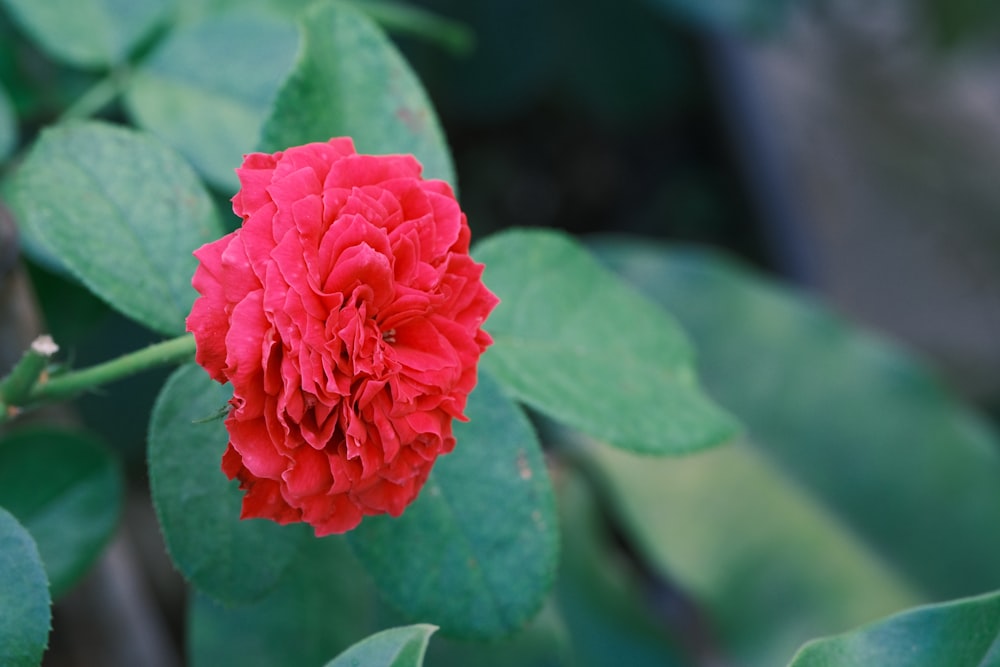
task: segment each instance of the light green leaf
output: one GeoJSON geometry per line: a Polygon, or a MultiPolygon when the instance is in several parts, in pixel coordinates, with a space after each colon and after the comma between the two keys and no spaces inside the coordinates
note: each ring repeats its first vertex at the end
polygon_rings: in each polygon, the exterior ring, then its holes
{"type": "Polygon", "coordinates": [[[47,0],[40,2],[36,0],[2,0],[12,16],[36,42],[43,49],[55,58],[71,65],[94,68],[107,67],[123,62],[135,46],[163,20],[171,4],[168,0],[47,0]]]}
{"type": "Polygon", "coordinates": [[[184,332],[184,322],[196,295],[190,283],[197,263],[191,254],[198,247],[223,235],[216,210],[203,186],[188,165],[172,151],[144,133],[102,123],[90,122],[58,126],[45,131],[5,187],[4,194],[24,233],[54,255],[93,292],[126,315],[159,332],[173,334],[184,332]]]}
{"type": "Polygon", "coordinates": [[[995,667],[1000,664],[1000,593],[991,594],[918,608],[841,635],[813,641],[805,645],[790,663],[789,667],[857,667],[861,666],[896,667],[995,667]]]}
{"type": "Polygon", "coordinates": [[[292,66],[298,45],[298,33],[292,22],[275,15],[260,13],[234,12],[220,16],[213,16],[195,24],[176,28],[134,71],[125,101],[137,124],[149,130],[177,149],[214,185],[231,195],[240,185],[234,170],[259,141],[261,128],[277,90],[292,66]]]}
{"type": "Polygon", "coordinates": [[[841,630],[924,601],[922,593],[900,577],[821,504],[789,480],[755,449],[744,443],[733,443],[689,457],[651,460],[595,443],[589,453],[595,472],[606,481],[613,508],[641,552],[661,575],[679,583],[708,613],[728,650],[743,664],[765,666],[777,664],[809,637],[841,630]]]}
{"type": "Polygon", "coordinates": [[[445,634],[472,637],[494,637],[509,634],[524,624],[539,609],[553,579],[557,550],[557,529],[552,489],[536,437],[523,413],[486,374],[481,374],[476,390],[470,396],[466,412],[470,421],[453,426],[457,443],[454,452],[439,459],[418,499],[397,519],[386,516],[367,517],[349,536],[349,541],[387,599],[411,619],[428,621],[440,626],[445,634]]]}
{"type": "Polygon", "coordinates": [[[187,619],[189,660],[192,667],[273,667],[277,665],[320,665],[348,647],[356,640],[379,629],[376,619],[376,592],[370,579],[352,553],[343,536],[332,536],[320,539],[308,539],[279,584],[265,596],[253,603],[229,609],[198,593],[192,596],[187,619]]]}
{"type": "Polygon", "coordinates": [[[746,665],[776,665],[808,638],[842,631],[913,604],[1000,588],[1000,444],[983,419],[964,407],[915,362],[880,339],[854,329],[819,306],[709,252],[667,248],[646,242],[600,243],[600,255],[676,315],[698,344],[701,374],[711,394],[747,424],[748,440],[688,459],[664,462],[632,459],[603,446],[592,449],[595,467],[608,483],[617,510],[643,554],[697,597],[717,620],[723,641],[746,665]]]}
{"type": "Polygon", "coordinates": [[[240,520],[241,495],[237,481],[227,479],[219,467],[229,437],[221,420],[206,420],[226,405],[232,390],[216,383],[197,365],[189,364],[178,369],[167,381],[156,402],[150,423],[148,460],[153,501],[169,553],[180,572],[202,592],[228,604],[241,604],[258,599],[277,583],[298,551],[308,533],[302,525],[281,526],[263,519],[240,520]]]}
{"type": "Polygon", "coordinates": [[[637,294],[599,264],[587,251],[566,236],[549,231],[516,230],[491,236],[474,248],[473,255],[487,266],[483,280],[502,300],[485,325],[495,339],[482,364],[518,399],[556,419],[623,448],[644,453],[677,454],[720,443],[734,434],[734,422],[702,394],[695,378],[692,347],[678,325],[658,307],[637,294]]]}
{"type": "Polygon", "coordinates": [[[13,514],[32,535],[45,566],[53,597],[57,598],[85,574],[113,535],[122,508],[122,481],[118,463],[100,443],[79,433],[46,428],[21,430],[0,440],[0,504],[13,514]]]}
{"type": "Polygon", "coordinates": [[[6,159],[14,149],[17,143],[17,120],[12,106],[7,94],[1,85],[0,88],[0,162],[6,159]]]}
{"type": "Polygon", "coordinates": [[[433,108],[413,71],[381,30],[365,15],[345,4],[330,2],[313,6],[302,18],[302,48],[298,61],[276,100],[273,112],[264,127],[262,150],[270,152],[338,136],[352,136],[358,152],[376,154],[412,153],[423,163],[425,177],[442,179],[454,183],[454,172],[449,151],[433,108]]]}
{"type": "Polygon", "coordinates": [[[10,513],[0,507],[0,663],[6,667],[37,667],[41,662],[50,628],[50,600],[44,567],[31,536],[10,513]]]}
{"type": "Polygon", "coordinates": [[[434,625],[419,624],[383,630],[357,643],[333,660],[326,664],[326,667],[421,667],[430,636],[438,629],[434,625]]]}

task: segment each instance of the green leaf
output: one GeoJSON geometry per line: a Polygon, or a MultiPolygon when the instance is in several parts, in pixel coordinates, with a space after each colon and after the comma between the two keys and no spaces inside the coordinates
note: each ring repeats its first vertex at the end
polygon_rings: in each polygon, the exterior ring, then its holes
{"type": "Polygon", "coordinates": [[[589,451],[594,470],[606,482],[612,506],[640,551],[660,574],[677,582],[706,609],[727,648],[745,665],[777,665],[807,638],[841,630],[924,601],[921,592],[903,579],[814,498],[795,485],[755,449],[743,443],[733,443],[689,457],[651,460],[595,443],[589,451]]]}
{"type": "Polygon", "coordinates": [[[709,252],[664,248],[648,241],[600,243],[600,255],[677,316],[699,345],[701,375],[712,394],[746,423],[749,440],[683,460],[661,462],[628,458],[606,447],[593,447],[594,468],[607,481],[618,512],[646,557],[691,591],[718,622],[720,635],[731,651],[749,665],[777,665],[808,638],[842,631],[913,604],[1000,588],[1000,444],[983,419],[964,407],[923,368],[887,343],[853,328],[818,305],[709,252]]]}
{"type": "Polygon", "coordinates": [[[734,422],[702,394],[695,378],[692,347],[678,325],[660,309],[631,290],[568,237],[549,231],[514,230],[489,237],[474,248],[473,255],[487,266],[483,280],[502,300],[485,325],[495,342],[483,359],[483,365],[518,399],[567,424],[626,449],[644,453],[676,454],[714,445],[734,435],[734,422]]]}
{"type": "Polygon", "coordinates": [[[424,177],[441,179],[454,183],[454,172],[449,151],[435,113],[415,74],[385,35],[369,18],[347,5],[332,2],[315,5],[302,18],[303,44],[298,61],[276,100],[273,112],[264,127],[262,150],[269,152],[337,136],[352,136],[358,152],[376,154],[412,153],[424,164],[424,177]]]}
{"type": "Polygon", "coordinates": [[[118,463],[102,444],[80,433],[44,428],[32,428],[15,432],[0,441],[0,504],[13,514],[32,535],[45,566],[53,597],[58,598],[87,572],[115,531],[122,506],[122,481],[118,463]]]}
{"type": "Polygon", "coordinates": [[[55,58],[68,64],[92,68],[108,67],[123,62],[134,47],[164,19],[171,3],[167,0],[47,0],[40,2],[33,0],[2,0],[14,18],[39,46],[55,58]]]}
{"type": "Polygon", "coordinates": [[[805,645],[790,663],[789,667],[854,667],[864,665],[884,667],[995,667],[1000,664],[1000,592],[914,609],[839,636],[815,640],[805,645]]]}
{"type": "Polygon", "coordinates": [[[44,568],[35,545],[30,535],[9,512],[0,507],[0,663],[6,667],[36,667],[41,664],[50,628],[50,600],[44,568]]]}
{"type": "Polygon", "coordinates": [[[308,539],[280,583],[265,596],[253,603],[233,608],[223,607],[202,594],[192,595],[187,619],[189,663],[194,667],[273,667],[277,665],[320,665],[361,637],[377,630],[376,592],[369,577],[353,555],[343,536],[331,536],[321,539],[308,539]]]}
{"type": "Polygon", "coordinates": [[[418,499],[398,519],[385,516],[367,517],[349,536],[350,543],[386,598],[409,618],[429,621],[440,626],[444,634],[472,637],[493,637],[509,634],[524,624],[539,608],[553,578],[557,553],[557,530],[552,488],[535,434],[522,411],[504,395],[490,377],[481,373],[477,388],[470,396],[466,412],[470,421],[453,426],[457,443],[454,452],[439,459],[418,499]]]}
{"type": "Polygon", "coordinates": [[[203,244],[223,235],[215,207],[199,180],[182,158],[147,134],[102,123],[88,122],[67,124],[46,130],[5,187],[5,197],[24,233],[58,257],[89,289],[126,315],[159,332],[173,334],[184,332],[184,322],[196,295],[190,283],[197,263],[190,253],[203,244]]]}
{"type": "Polygon", "coordinates": [[[124,100],[136,123],[157,135],[179,151],[212,183],[230,194],[238,189],[239,183],[234,170],[240,165],[243,156],[258,143],[261,129],[277,90],[291,68],[297,50],[299,35],[291,21],[266,13],[235,12],[205,19],[198,23],[177,28],[134,71],[124,100]]]}
{"type": "Polygon", "coordinates": [[[17,143],[17,120],[9,98],[2,86],[0,86],[0,163],[4,160],[11,154],[17,143]]]}
{"type": "Polygon", "coordinates": [[[281,526],[263,519],[239,520],[242,495],[237,482],[228,480],[219,467],[229,437],[221,420],[204,420],[217,413],[231,397],[231,390],[216,383],[197,365],[190,364],[180,368],[168,379],[156,402],[150,423],[148,460],[153,501],[169,553],[180,572],[202,592],[228,604],[245,603],[259,598],[277,583],[298,551],[308,533],[302,525],[281,526]]]}
{"type": "Polygon", "coordinates": [[[357,643],[333,660],[327,663],[325,667],[421,667],[430,636],[438,629],[434,625],[418,624],[384,630],[357,643]]]}

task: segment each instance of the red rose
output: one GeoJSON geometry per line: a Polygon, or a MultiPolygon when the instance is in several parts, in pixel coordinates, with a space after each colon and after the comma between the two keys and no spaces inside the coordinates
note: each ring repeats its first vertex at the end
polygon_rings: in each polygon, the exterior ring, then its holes
{"type": "Polygon", "coordinates": [[[192,282],[199,294],[186,323],[197,343],[197,361],[220,383],[231,382],[234,394],[226,424],[230,438],[221,469],[245,491],[241,517],[265,517],[281,523],[307,521],[319,536],[351,530],[365,514],[400,514],[417,495],[438,455],[453,450],[452,419],[463,418],[467,395],[475,387],[477,359],[492,340],[480,327],[498,300],[481,282],[482,268],[469,255],[470,229],[447,183],[421,179],[421,165],[410,155],[374,156],[356,154],[351,139],[340,138],[274,153],[247,155],[238,173],[242,187],[233,199],[234,212],[243,218],[242,228],[194,252],[200,263],[192,282]]]}

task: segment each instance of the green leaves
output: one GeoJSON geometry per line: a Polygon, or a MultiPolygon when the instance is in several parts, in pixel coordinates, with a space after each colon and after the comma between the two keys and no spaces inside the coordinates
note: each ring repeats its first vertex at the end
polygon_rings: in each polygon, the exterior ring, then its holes
{"type": "Polygon", "coordinates": [[[198,365],[190,364],[179,368],[165,384],[156,403],[150,424],[148,462],[154,504],[170,555],[181,572],[203,592],[229,604],[244,603],[257,599],[274,586],[295,556],[307,532],[303,525],[283,526],[262,519],[240,520],[241,495],[236,481],[228,481],[219,468],[228,437],[221,419],[207,420],[227,404],[232,391],[215,383],[198,365]]]}
{"type": "Polygon", "coordinates": [[[330,662],[324,667],[358,667],[369,664],[373,667],[421,667],[430,636],[437,629],[434,625],[419,624],[386,630],[371,636],[359,642],[330,662]]]}
{"type": "Polygon", "coordinates": [[[716,444],[734,435],[734,422],[700,392],[693,372],[693,352],[687,339],[673,320],[608,273],[580,246],[557,233],[521,230],[494,235],[476,246],[473,255],[487,266],[483,280],[502,300],[485,325],[496,342],[483,358],[483,365],[518,399],[572,426],[624,448],[642,453],[681,453],[716,444]]]}
{"type": "Polygon", "coordinates": [[[0,507],[0,663],[8,667],[36,667],[41,663],[42,655],[46,647],[50,624],[50,601],[44,569],[32,538],[11,514],[0,507]]]}
{"type": "Polygon", "coordinates": [[[614,501],[614,506],[644,556],[700,601],[717,621],[722,642],[745,664],[762,666],[782,663],[797,645],[816,635],[835,633],[921,601],[971,594],[1000,587],[1000,534],[1000,458],[996,441],[983,420],[960,405],[921,367],[882,341],[852,329],[830,313],[712,254],[662,248],[645,242],[601,243],[600,255],[678,316],[699,344],[701,376],[714,396],[747,424],[748,440],[686,459],[666,461],[633,460],[605,446],[588,450],[614,501]]]}
{"type": "Polygon", "coordinates": [[[409,617],[438,623],[446,634],[489,638],[513,632],[538,610],[554,576],[557,547],[556,519],[551,487],[538,442],[524,414],[501,391],[488,375],[483,374],[475,391],[470,396],[466,412],[470,421],[455,424],[456,449],[438,460],[422,493],[399,519],[386,516],[368,517],[349,535],[350,543],[386,597],[409,617]]]}
{"type": "Polygon", "coordinates": [[[809,642],[793,659],[788,667],[854,667],[860,665],[876,665],[883,667],[995,667],[1000,661],[1000,593],[991,594],[915,609],[845,634],[809,642]]]}
{"type": "Polygon", "coordinates": [[[234,170],[258,142],[261,128],[279,86],[292,66],[299,42],[297,31],[291,22],[270,14],[232,12],[175,29],[134,72],[125,100],[136,122],[159,136],[183,154],[212,183],[231,195],[238,189],[238,180],[234,170]]]}
{"type": "Polygon", "coordinates": [[[275,101],[274,110],[264,129],[262,150],[270,152],[314,141],[325,141],[334,136],[352,136],[359,152],[377,154],[412,153],[422,162],[425,177],[443,179],[454,184],[454,172],[446,142],[426,94],[409,66],[381,31],[364,15],[343,3],[323,3],[309,9],[302,18],[303,46],[294,69],[275,101]]]}
{"type": "Polygon", "coordinates": [[[30,0],[2,0],[13,16],[32,37],[52,56],[69,64],[90,68],[107,67],[121,63],[132,50],[165,16],[170,4],[167,0],[48,0],[41,2],[30,0]]]}
{"type": "Polygon", "coordinates": [[[182,159],[146,134],[101,123],[92,122],[70,124],[46,130],[8,183],[4,193],[24,233],[52,253],[90,289],[123,313],[160,333],[181,333],[195,295],[190,283],[196,264],[191,251],[222,234],[213,204],[198,179],[182,159]]]}
{"type": "Polygon", "coordinates": [[[82,576],[96,559],[116,528],[122,504],[121,474],[116,461],[101,444],[81,434],[48,428],[19,431],[0,440],[0,505],[10,511],[32,535],[45,566],[53,597],[57,598],[82,576]]]}

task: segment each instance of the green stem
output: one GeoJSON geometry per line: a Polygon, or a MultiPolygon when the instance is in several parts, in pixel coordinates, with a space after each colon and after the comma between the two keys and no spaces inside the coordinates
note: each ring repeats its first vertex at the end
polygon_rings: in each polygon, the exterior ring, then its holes
{"type": "MultiPolygon", "coordinates": [[[[58,375],[36,384],[28,395],[24,405],[17,407],[28,407],[45,402],[67,399],[94,388],[159,366],[182,363],[192,358],[195,353],[195,341],[191,334],[152,345],[146,348],[91,367],[58,375]]],[[[4,421],[4,415],[0,413],[0,422],[4,421]]]]}
{"type": "Polygon", "coordinates": [[[129,72],[127,68],[122,67],[111,71],[103,78],[99,80],[69,107],[64,111],[59,120],[62,121],[92,117],[112,102],[124,89],[129,72]]]}

